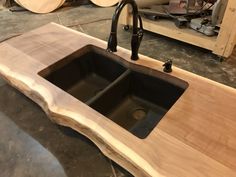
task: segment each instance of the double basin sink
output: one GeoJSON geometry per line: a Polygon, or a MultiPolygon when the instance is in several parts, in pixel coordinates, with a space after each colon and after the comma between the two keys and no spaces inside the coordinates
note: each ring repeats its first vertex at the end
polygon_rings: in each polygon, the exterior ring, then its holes
{"type": "Polygon", "coordinates": [[[128,131],[139,138],[143,139],[147,137],[158,123],[161,119],[180,97],[188,87],[188,83],[165,73],[157,71],[153,71],[151,76],[147,71],[151,69],[141,67],[141,68],[134,64],[130,64],[121,58],[98,47],[92,45],[88,45],[63,59],[57,62],[40,72],[39,74],[50,82],[89,106],[128,131]]]}

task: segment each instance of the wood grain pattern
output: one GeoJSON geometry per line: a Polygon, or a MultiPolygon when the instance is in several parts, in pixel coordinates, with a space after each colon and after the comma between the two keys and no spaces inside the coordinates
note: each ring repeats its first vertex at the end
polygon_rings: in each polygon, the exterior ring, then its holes
{"type": "Polygon", "coordinates": [[[99,6],[104,7],[108,7],[113,6],[119,2],[119,0],[108,0],[110,1],[106,0],[91,0],[91,2],[99,6]]]}
{"type": "Polygon", "coordinates": [[[224,30],[220,30],[220,32],[217,39],[217,43],[215,46],[216,54],[223,56],[228,57],[231,55],[235,45],[234,40],[236,36],[236,30],[235,32],[236,23],[235,25],[236,19],[236,1],[234,0],[229,0],[227,6],[225,14],[221,25],[221,29],[226,29],[224,30]]]}
{"type": "MultiPolygon", "coordinates": [[[[169,177],[236,177],[236,91],[235,89],[217,83],[174,67],[171,75],[175,76],[188,82],[189,87],[182,96],[170,110],[147,138],[142,140],[136,137],[113,122],[41,77],[37,73],[45,68],[75,51],[89,44],[95,45],[105,49],[107,43],[97,39],[56,24],[49,24],[40,28],[0,44],[0,75],[7,80],[10,84],[18,89],[42,107],[51,120],[61,125],[70,127],[86,136],[94,142],[104,154],[115,161],[136,176],[169,177]]],[[[155,70],[162,71],[162,63],[145,56],[140,55],[140,59],[135,62],[130,60],[130,51],[118,47],[117,55],[122,57],[121,62],[129,62],[130,65],[144,66],[144,70],[151,72],[155,70]]]]}
{"type": "Polygon", "coordinates": [[[41,1],[35,0],[15,0],[15,2],[16,2],[23,7],[30,11],[37,13],[47,13],[51,12],[60,7],[60,5],[62,5],[64,0],[39,0],[41,1]]]}

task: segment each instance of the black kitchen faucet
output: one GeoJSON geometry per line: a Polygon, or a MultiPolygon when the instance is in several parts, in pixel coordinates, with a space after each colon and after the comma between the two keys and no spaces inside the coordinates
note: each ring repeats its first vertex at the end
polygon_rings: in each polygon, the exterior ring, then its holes
{"type": "Polygon", "coordinates": [[[121,12],[125,5],[129,4],[132,6],[133,18],[133,31],[131,43],[131,48],[132,52],[131,59],[134,60],[138,60],[138,53],[139,47],[143,37],[143,28],[141,16],[138,13],[138,8],[136,3],[135,0],[122,0],[118,5],[112,18],[112,23],[110,37],[109,36],[107,51],[112,52],[116,52],[117,50],[117,29],[119,17],[121,12]],[[140,24],[140,30],[138,27],[138,20],[140,24]]]}

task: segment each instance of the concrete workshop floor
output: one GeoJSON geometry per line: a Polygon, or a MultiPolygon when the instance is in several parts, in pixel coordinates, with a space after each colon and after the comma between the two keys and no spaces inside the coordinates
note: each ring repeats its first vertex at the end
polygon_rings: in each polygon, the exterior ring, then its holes
{"type": "MultiPolygon", "coordinates": [[[[23,95],[0,79],[0,132],[1,136],[0,141],[0,176],[5,177],[90,177],[126,177],[131,175],[104,156],[95,145],[86,138],[79,134],[67,128],[60,127],[52,123],[38,106],[23,95]]],[[[28,12],[10,12],[6,9],[0,7],[0,41],[9,37],[23,33],[48,23],[51,22],[56,22],[99,38],[106,41],[109,34],[111,20],[109,20],[114,12],[114,8],[100,8],[90,5],[73,8],[64,8],[50,14],[42,15],[38,15],[28,12]]],[[[236,61],[228,61],[221,63],[217,61],[217,57],[206,50],[202,49],[155,34],[147,32],[141,45],[140,53],[154,58],[163,61],[167,59],[173,59],[174,65],[189,71],[230,86],[236,88],[236,61]]],[[[120,46],[130,49],[130,32],[124,32],[120,27],[118,40],[120,46]]]]}

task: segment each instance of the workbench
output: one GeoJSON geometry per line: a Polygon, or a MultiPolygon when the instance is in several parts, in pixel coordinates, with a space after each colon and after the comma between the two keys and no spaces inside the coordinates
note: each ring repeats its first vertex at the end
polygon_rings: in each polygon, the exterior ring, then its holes
{"type": "MultiPolygon", "coordinates": [[[[169,177],[236,177],[236,90],[215,82],[177,68],[173,66],[173,71],[170,75],[186,81],[189,85],[186,90],[180,98],[162,119],[161,121],[145,139],[139,139],[113,122],[62,90],[49,82],[38,74],[41,71],[81,48],[88,45],[94,45],[106,50],[107,43],[100,40],[53,23],[47,25],[15,38],[11,39],[0,44],[0,75],[11,85],[19,90],[39,105],[47,114],[52,121],[58,124],[70,127],[84,135],[94,142],[104,154],[116,162],[136,176],[169,177]]],[[[130,51],[129,51],[118,46],[118,52],[114,53],[119,57],[119,62],[128,64],[129,66],[143,71],[150,74],[159,74],[163,75],[162,68],[163,63],[142,55],[138,61],[130,61],[130,51]]]]}
{"type": "MultiPolygon", "coordinates": [[[[191,29],[186,28],[182,29],[176,27],[173,21],[161,19],[156,21],[148,20],[150,19],[143,18],[143,25],[145,30],[149,31],[178,40],[184,42],[203,48],[207,49],[211,51],[218,56],[228,58],[232,53],[236,43],[236,0],[228,0],[228,2],[224,17],[220,29],[218,36],[209,37],[191,29]]],[[[132,10],[127,5],[121,14],[120,23],[124,25],[132,25],[132,10]]]]}

